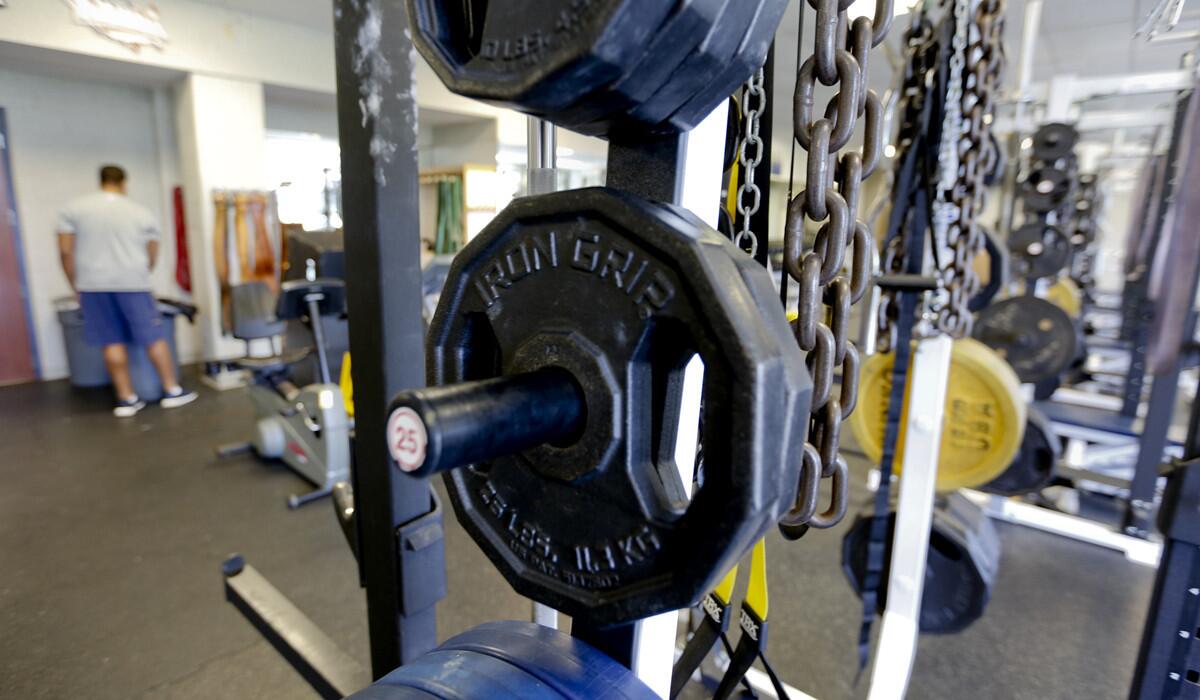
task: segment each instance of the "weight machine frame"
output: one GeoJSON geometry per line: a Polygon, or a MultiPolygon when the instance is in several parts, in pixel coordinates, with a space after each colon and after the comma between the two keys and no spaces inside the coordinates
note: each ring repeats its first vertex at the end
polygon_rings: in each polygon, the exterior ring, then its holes
{"type": "MultiPolygon", "coordinates": [[[[443,516],[439,498],[427,482],[400,477],[391,466],[384,431],[388,401],[399,390],[425,384],[420,233],[410,213],[418,210],[417,115],[414,56],[403,0],[335,0],[334,17],[338,117],[343,169],[345,249],[357,272],[346,280],[348,312],[356,321],[350,327],[357,424],[351,472],[354,498],[340,491],[333,504],[357,562],[359,581],[366,591],[372,679],[377,679],[432,649],[437,643],[435,609],[446,590],[443,516]]],[[[323,698],[342,698],[369,682],[363,669],[254,568],[235,555],[223,565],[226,596],[323,698]]]]}
{"type": "MultiPolygon", "coordinates": [[[[1076,105],[1102,97],[1179,93],[1171,119],[1172,127],[1167,156],[1167,181],[1158,193],[1159,205],[1151,235],[1160,239],[1174,193],[1174,179],[1189,94],[1197,85],[1197,63],[1186,60],[1180,70],[1084,78],[1074,75],[1060,75],[1043,84],[1032,84],[1032,68],[1044,0],[1029,0],[1025,9],[1017,90],[1014,100],[1016,112],[1009,125],[1014,154],[1019,155],[1020,134],[1032,132],[1034,125],[1028,114],[1030,104],[1043,104],[1043,121],[1081,121],[1076,105]]],[[[1131,560],[1150,563],[1158,560],[1157,553],[1123,537],[1146,540],[1150,535],[1158,483],[1158,469],[1168,450],[1168,431],[1178,392],[1179,372],[1194,364],[1192,354],[1182,354],[1174,367],[1154,378],[1142,432],[1137,441],[1137,454],[1121,524],[1122,535],[1101,535],[1094,531],[1093,522],[1072,516],[1046,517],[1036,505],[1001,502],[984,494],[974,494],[974,501],[984,503],[994,517],[1124,551],[1131,560]]],[[[1142,400],[1146,378],[1146,353],[1155,308],[1148,298],[1149,270],[1142,270],[1128,279],[1122,294],[1120,337],[1129,350],[1130,358],[1122,390],[1120,414],[1135,419],[1142,400]]],[[[1008,202],[1002,209],[1002,228],[1010,230],[1016,199],[1016,180],[1020,167],[1018,158],[1011,159],[1005,185],[1008,202]]],[[[1112,128],[1123,123],[1113,124],[1104,119],[1094,119],[1088,128],[1112,128]]],[[[1117,122],[1130,122],[1128,114],[1119,117],[1117,122]]],[[[1134,126],[1147,125],[1135,120],[1134,126]]]]}

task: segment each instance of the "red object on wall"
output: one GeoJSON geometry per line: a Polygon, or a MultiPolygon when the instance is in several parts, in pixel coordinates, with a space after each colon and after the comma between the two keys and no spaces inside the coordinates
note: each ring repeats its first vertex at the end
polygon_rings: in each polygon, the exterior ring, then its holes
{"type": "Polygon", "coordinates": [[[176,250],[176,263],[175,278],[180,288],[186,292],[191,292],[190,266],[187,241],[183,194],[181,187],[177,186],[173,189],[173,204],[176,250]]]}

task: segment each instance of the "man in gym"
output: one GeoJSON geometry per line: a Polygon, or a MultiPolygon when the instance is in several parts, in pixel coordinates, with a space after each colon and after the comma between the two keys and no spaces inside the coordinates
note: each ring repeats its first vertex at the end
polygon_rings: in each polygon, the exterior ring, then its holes
{"type": "Polygon", "coordinates": [[[151,292],[151,272],[156,260],[161,232],[150,211],[126,198],[126,173],[116,165],[105,165],[100,170],[100,190],[73,200],[60,212],[57,232],[61,263],[68,280],[79,299],[83,315],[85,338],[90,345],[103,346],[103,356],[116,393],[115,417],[132,417],[147,405],[136,394],[130,377],[127,348],[131,344],[144,346],[161,380],[165,392],[160,404],[163,408],[177,408],[196,400],[197,394],[180,386],[166,337],[166,328],[151,292]]]}

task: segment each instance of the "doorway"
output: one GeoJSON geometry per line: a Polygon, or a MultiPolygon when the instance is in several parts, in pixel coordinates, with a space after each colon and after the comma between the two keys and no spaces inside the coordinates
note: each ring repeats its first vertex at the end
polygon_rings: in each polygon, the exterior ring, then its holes
{"type": "Polygon", "coordinates": [[[22,257],[19,220],[16,209],[9,149],[10,145],[5,110],[0,107],[0,328],[5,329],[0,335],[0,385],[32,381],[37,378],[37,374],[27,288],[22,257]]]}

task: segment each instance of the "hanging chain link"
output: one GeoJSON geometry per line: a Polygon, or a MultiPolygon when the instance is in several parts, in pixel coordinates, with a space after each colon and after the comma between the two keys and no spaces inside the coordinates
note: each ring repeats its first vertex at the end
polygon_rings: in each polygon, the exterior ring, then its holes
{"type": "MultiPolygon", "coordinates": [[[[956,338],[969,335],[974,321],[968,302],[982,287],[974,266],[975,257],[984,249],[985,238],[977,222],[987,204],[986,176],[995,166],[999,157],[990,133],[995,111],[995,98],[1005,61],[1002,38],[1005,0],[977,0],[972,21],[967,21],[970,2],[951,0],[955,28],[947,89],[939,167],[938,199],[944,201],[944,210],[935,202],[933,222],[941,290],[930,308],[936,330],[956,338]],[[957,62],[959,48],[964,49],[962,65],[957,62]],[[951,153],[945,149],[952,137],[954,146],[951,153]]],[[[915,26],[910,30],[905,85],[906,115],[915,114],[913,107],[923,104],[926,73],[936,67],[923,47],[933,34],[927,22],[923,28],[915,26]]],[[[888,352],[894,343],[898,306],[893,294],[882,297],[878,322],[878,350],[888,352]]],[[[883,269],[897,273],[904,258],[904,246],[914,242],[899,236],[890,241],[884,255],[883,269]]],[[[901,153],[912,144],[901,139],[901,153]]]]}
{"type": "Polygon", "coordinates": [[[734,237],[735,244],[740,248],[748,251],[752,258],[756,255],[759,241],[757,236],[751,229],[751,218],[759,211],[761,203],[761,190],[755,182],[756,171],[763,159],[764,144],[760,136],[761,114],[766,108],[766,96],[764,88],[764,71],[760,68],[755,75],[745,85],[741,109],[746,132],[739,149],[739,159],[743,180],[738,191],[736,204],[741,217],[741,227],[734,237]],[[746,199],[748,194],[751,198],[748,204],[746,199]],[[748,155],[753,148],[753,156],[748,155]]]}
{"type": "MultiPolygon", "coordinates": [[[[932,208],[933,250],[939,276],[945,281],[953,277],[954,256],[951,230],[961,219],[962,214],[955,200],[954,194],[958,183],[960,162],[959,145],[963,135],[963,71],[965,67],[969,28],[968,7],[971,0],[952,0],[952,15],[954,26],[945,98],[937,167],[938,178],[932,208]]],[[[943,284],[931,297],[928,304],[930,317],[937,320],[939,331],[948,332],[940,323],[950,315],[950,292],[943,284]]]]}
{"type": "Polygon", "coordinates": [[[967,27],[969,33],[962,87],[960,112],[962,121],[958,143],[958,177],[953,193],[953,202],[958,210],[958,221],[950,226],[947,241],[953,253],[952,258],[942,267],[941,277],[949,302],[937,314],[937,327],[954,338],[970,335],[974,318],[969,308],[970,299],[980,291],[981,283],[974,267],[974,258],[984,249],[984,235],[978,223],[986,206],[988,187],[985,180],[1000,158],[990,132],[995,113],[996,96],[1005,62],[1003,39],[1005,0],[979,0],[974,16],[973,26],[967,27]]]}
{"type": "Polygon", "coordinates": [[[874,18],[860,17],[850,22],[846,10],[854,0],[807,0],[816,12],[814,49],[798,69],[794,99],[793,136],[807,154],[806,188],[788,203],[785,232],[784,269],[799,285],[799,303],[793,331],[806,359],[814,386],[808,440],[803,449],[801,480],[795,505],[780,523],[785,533],[802,534],[805,527],[829,528],[844,518],[848,503],[847,462],[838,450],[841,425],[854,409],[858,393],[860,354],[850,338],[850,308],[862,298],[872,282],[873,237],[866,224],[857,218],[861,184],[881,162],[884,141],[882,105],[877,95],[866,87],[869,51],[883,41],[893,18],[893,0],[876,0],[874,18]],[[813,119],[817,84],[837,90],[820,117],[813,119]],[[829,508],[817,513],[819,479],[832,478],[833,494],[829,508]],[[860,120],[864,139],[861,150],[846,148],[860,120]],[[809,222],[819,227],[814,239],[806,246],[805,231],[809,222]],[[841,368],[841,391],[834,393],[834,374],[841,368]]]}
{"type": "MultiPolygon", "coordinates": [[[[928,49],[933,33],[933,26],[924,19],[923,13],[916,13],[905,35],[906,58],[901,91],[901,101],[898,109],[900,116],[896,147],[897,151],[895,162],[899,165],[906,159],[922,135],[920,129],[921,115],[926,108],[926,101],[929,97],[926,81],[927,74],[935,67],[936,52],[928,49]]],[[[898,292],[881,289],[877,318],[877,336],[876,351],[882,353],[890,352],[896,341],[900,309],[898,292]]],[[[888,238],[882,255],[881,270],[889,274],[902,274],[907,253],[906,236],[896,235],[888,238]]],[[[897,206],[896,197],[903,194],[893,191],[893,206],[897,206]]]]}

